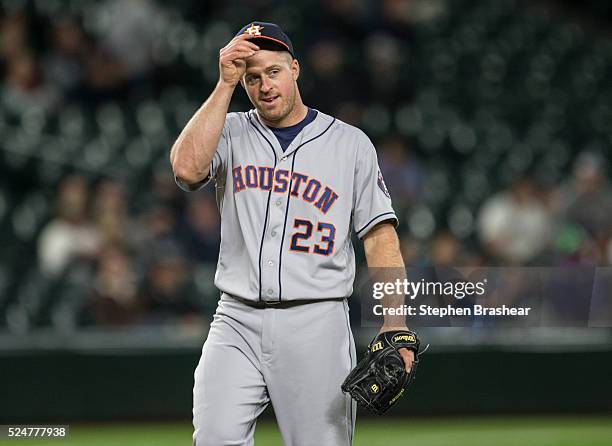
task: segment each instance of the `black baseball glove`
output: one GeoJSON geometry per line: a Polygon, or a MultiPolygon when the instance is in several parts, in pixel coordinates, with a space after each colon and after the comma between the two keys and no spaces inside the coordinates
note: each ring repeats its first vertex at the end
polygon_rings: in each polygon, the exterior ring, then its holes
{"type": "Polygon", "coordinates": [[[381,415],[387,411],[405,392],[415,375],[418,363],[419,341],[416,333],[411,331],[390,331],[379,334],[370,344],[365,356],[348,375],[341,387],[343,391],[349,393],[359,404],[375,414],[381,415]],[[412,365],[410,374],[406,372],[405,364],[399,352],[399,348],[407,348],[414,352],[415,359],[412,365]]]}

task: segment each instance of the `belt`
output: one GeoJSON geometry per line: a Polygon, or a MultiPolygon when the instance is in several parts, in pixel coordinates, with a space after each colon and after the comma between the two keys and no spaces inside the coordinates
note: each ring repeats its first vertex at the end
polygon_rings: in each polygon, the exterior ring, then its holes
{"type": "Polygon", "coordinates": [[[343,298],[310,299],[285,300],[279,301],[255,301],[234,296],[226,293],[229,296],[234,299],[251,307],[260,309],[269,308],[280,308],[278,309],[288,308],[321,302],[334,301],[342,301],[345,299],[343,298]]]}

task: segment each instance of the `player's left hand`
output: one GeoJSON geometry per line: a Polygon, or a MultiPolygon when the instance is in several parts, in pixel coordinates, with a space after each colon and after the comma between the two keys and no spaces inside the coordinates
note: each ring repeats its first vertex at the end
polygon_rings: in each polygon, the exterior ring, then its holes
{"type": "Polygon", "coordinates": [[[415,359],[414,354],[414,352],[405,348],[402,348],[397,351],[401,355],[405,365],[406,371],[407,373],[411,373],[412,365],[415,359]]]}
{"type": "MultiPolygon", "coordinates": [[[[404,362],[407,374],[411,372],[413,362],[415,361],[415,355],[413,351],[406,348],[401,348],[397,350],[401,356],[404,362]]],[[[391,327],[384,326],[380,329],[379,334],[384,332],[391,331],[397,331],[404,330],[408,331],[407,326],[391,327]]]]}
{"type": "Polygon", "coordinates": [[[380,415],[386,412],[404,393],[414,378],[419,361],[414,359],[419,350],[420,342],[416,333],[405,329],[405,327],[383,327],[380,332],[370,343],[364,357],[348,375],[341,387],[344,392],[348,393],[361,405],[373,412],[380,415]]]}

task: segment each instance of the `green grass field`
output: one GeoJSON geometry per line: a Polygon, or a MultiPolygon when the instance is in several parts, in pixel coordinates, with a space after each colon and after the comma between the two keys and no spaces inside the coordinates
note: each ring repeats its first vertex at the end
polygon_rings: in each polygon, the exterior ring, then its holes
{"type": "MultiPolygon", "coordinates": [[[[414,419],[393,419],[381,420],[363,419],[357,423],[354,446],[388,446],[401,445],[434,446],[612,446],[612,417],[539,417],[534,417],[414,419]]],[[[191,426],[187,423],[134,423],[127,424],[73,425],[68,438],[61,440],[0,440],[0,444],[20,446],[49,445],[74,446],[191,446],[191,426]]],[[[283,446],[274,422],[267,421],[258,423],[255,443],[260,446],[283,446]]]]}

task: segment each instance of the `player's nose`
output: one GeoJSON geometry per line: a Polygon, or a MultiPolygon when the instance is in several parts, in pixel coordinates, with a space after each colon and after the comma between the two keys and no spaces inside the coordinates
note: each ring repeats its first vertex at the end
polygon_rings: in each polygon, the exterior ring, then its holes
{"type": "Polygon", "coordinates": [[[272,86],[270,80],[268,79],[264,76],[261,81],[260,84],[260,91],[263,93],[269,92],[271,90],[272,86]]]}

